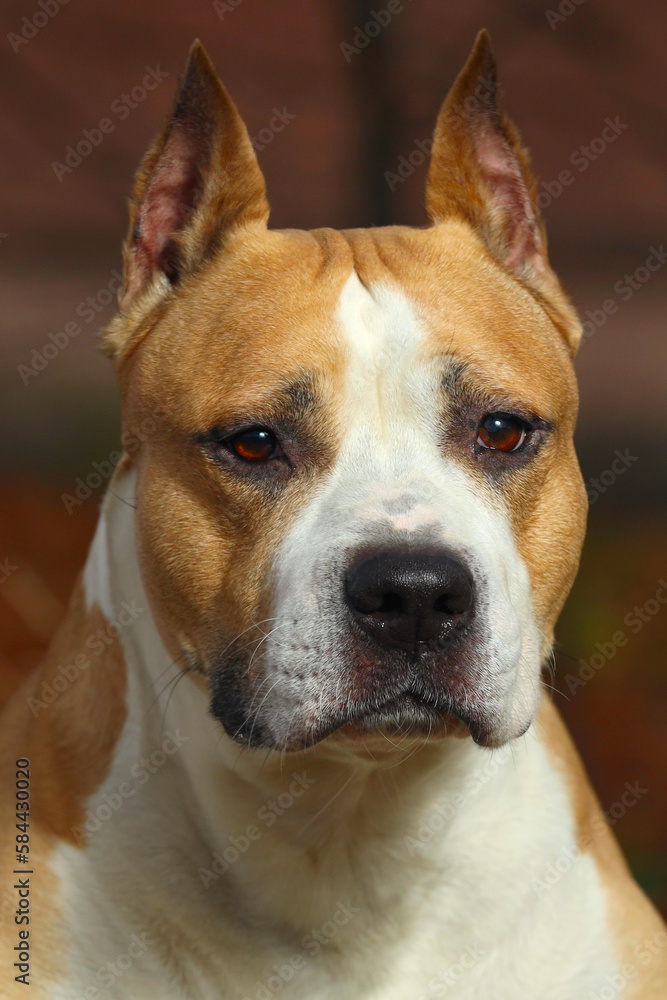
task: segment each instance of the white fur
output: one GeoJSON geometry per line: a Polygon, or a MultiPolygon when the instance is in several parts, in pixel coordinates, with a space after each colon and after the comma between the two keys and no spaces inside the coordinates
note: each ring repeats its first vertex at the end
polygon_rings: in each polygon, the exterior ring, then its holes
{"type": "Polygon", "coordinates": [[[332,472],[285,539],[276,562],[276,629],[263,645],[263,691],[272,691],[261,707],[261,720],[281,741],[305,717],[317,712],[325,696],[335,694],[347,669],[343,638],[348,628],[347,612],[339,598],[344,569],[354,549],[380,541],[390,543],[399,534],[403,541],[430,542],[462,554],[475,573],[479,621],[485,633],[470,664],[471,685],[468,703],[488,720],[492,743],[498,744],[525,731],[536,709],[541,665],[539,632],[533,619],[528,572],[516,549],[507,516],[499,501],[494,505],[462,466],[444,456],[439,441],[442,364],[423,357],[425,333],[405,296],[396,288],[382,286],[365,289],[354,271],[344,286],[338,312],[339,326],[348,348],[347,392],[343,409],[344,441],[332,472]]]}
{"type": "MultiPolygon", "coordinates": [[[[133,509],[109,494],[85,572],[86,597],[113,619],[124,600],[146,609],[121,635],[129,669],[128,718],[108,776],[88,804],[91,816],[105,815],[82,849],[61,845],[56,856],[67,945],[64,979],[48,993],[55,1000],[255,1000],[275,995],[292,1000],[408,1000],[449,995],[461,1000],[585,1000],[616,971],[599,877],[590,855],[577,855],[574,820],[566,790],[533,729],[493,752],[456,738],[429,744],[403,755],[381,741],[369,753],[326,742],[293,756],[238,750],[208,713],[207,697],[187,676],[159,695],[180,668],[170,662],[150,614],[136,559],[133,509]],[[136,776],[169,734],[179,747],[144,782],[136,776]],[[229,867],[222,875],[214,860],[225,852],[229,867]],[[132,945],[138,955],[120,963],[132,945]]],[[[537,639],[531,620],[527,577],[505,519],[480,498],[464,474],[440,455],[433,438],[434,372],[419,359],[420,328],[406,299],[391,289],[364,290],[353,275],[344,290],[339,316],[350,351],[348,435],[334,473],[285,542],[276,566],[280,601],[297,601],[302,630],[314,634],[312,575],[339,551],[378,530],[426,531],[471,553],[485,587],[496,640],[486,651],[490,680],[485,697],[496,698],[516,727],[536,703],[537,639]]],[[[132,474],[117,485],[120,496],[135,496],[132,474]]],[[[279,694],[278,704],[295,706],[293,690],[279,694]]],[[[276,645],[265,669],[281,654],[276,645]]],[[[336,618],[328,626],[335,640],[336,618]]]]}

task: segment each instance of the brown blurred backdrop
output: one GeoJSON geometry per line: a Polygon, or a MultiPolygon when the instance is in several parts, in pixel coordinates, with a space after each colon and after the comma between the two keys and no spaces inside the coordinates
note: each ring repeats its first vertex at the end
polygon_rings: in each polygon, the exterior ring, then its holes
{"type": "Polygon", "coordinates": [[[665,142],[667,10],[656,0],[632,6],[617,0],[559,0],[555,3],[413,0],[196,0],[181,5],[123,0],[4,0],[0,69],[4,97],[0,111],[5,167],[0,223],[2,275],[2,486],[0,501],[0,699],[37,660],[60,616],[89,542],[118,434],[118,397],[109,366],[96,349],[95,330],[110,316],[131,175],[170,101],[191,40],[201,37],[246,120],[268,182],[273,225],[307,227],[424,222],[422,142],[430,136],[439,104],[482,25],[492,32],[509,109],[533,154],[550,235],[552,259],[584,317],[588,334],[577,361],[582,399],[578,444],[591,502],[589,535],[578,581],[561,620],[555,696],[577,740],[598,793],[639,880],[667,912],[664,647],[667,545],[660,517],[667,424],[665,305],[667,194],[665,142]],[[73,493],[80,479],[91,494],[69,510],[61,496],[73,493]],[[637,789],[635,805],[620,806],[626,783],[637,789]]]}

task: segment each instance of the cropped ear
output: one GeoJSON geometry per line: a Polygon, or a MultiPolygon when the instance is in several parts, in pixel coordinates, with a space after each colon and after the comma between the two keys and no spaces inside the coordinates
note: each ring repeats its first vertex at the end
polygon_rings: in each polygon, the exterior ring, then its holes
{"type": "Polygon", "coordinates": [[[505,113],[489,33],[484,29],[478,34],[472,53],[443,104],[435,130],[426,193],[427,211],[434,225],[453,217],[467,221],[483,240],[493,257],[539,296],[574,353],[581,335],[581,328],[575,312],[549,265],[545,232],[537,204],[537,184],[531,171],[529,153],[522,146],[518,131],[505,113]]]}
{"type": "Polygon", "coordinates": [[[120,299],[121,310],[126,311],[149,289],[164,291],[195,270],[220,243],[229,228],[256,221],[266,224],[269,213],[264,180],[246,129],[234,105],[218,77],[201,43],[194,41],[174,107],[156,140],[145,156],[137,174],[131,203],[129,232],[124,248],[124,284],[120,299]]]}

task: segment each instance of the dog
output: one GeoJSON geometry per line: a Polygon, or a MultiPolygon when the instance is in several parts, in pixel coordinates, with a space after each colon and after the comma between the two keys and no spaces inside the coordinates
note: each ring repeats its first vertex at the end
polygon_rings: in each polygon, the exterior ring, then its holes
{"type": "Polygon", "coordinates": [[[666,926],[634,883],[541,678],[559,613],[574,579],[585,529],[586,496],[573,445],[577,392],[572,362],[581,334],[580,321],[550,267],[527,154],[503,107],[489,37],[482,31],[436,122],[426,193],[429,228],[271,231],[264,181],[245,127],[199,42],[192,49],[174,109],[138,171],[132,200],[119,311],[102,334],[123,394],[123,447],[82,576],[46,661],[7,705],[2,720],[3,795],[2,996],[78,1000],[288,1000],[414,1000],[449,995],[460,1000],[645,1000],[667,996],[666,926]]]}

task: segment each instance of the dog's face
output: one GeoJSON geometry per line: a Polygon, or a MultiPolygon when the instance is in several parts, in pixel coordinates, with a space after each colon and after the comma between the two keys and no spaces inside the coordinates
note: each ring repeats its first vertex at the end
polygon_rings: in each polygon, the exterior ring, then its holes
{"type": "Polygon", "coordinates": [[[125,432],[143,443],[130,457],[137,469],[137,533],[142,571],[153,612],[169,649],[189,668],[205,675],[214,714],[230,735],[244,743],[292,751],[337,734],[354,739],[379,731],[437,735],[459,730],[492,747],[525,732],[536,710],[542,663],[550,648],[553,626],[574,577],[583,533],[585,495],[572,443],[577,397],[571,361],[579,326],[548,265],[528,170],[516,133],[499,108],[488,41],[483,35],[440,114],[427,193],[432,228],[304,232],[267,230],[263,182],[244,128],[200,48],[193,51],[177,107],[139,174],[126,260],[126,285],[122,311],[106,333],[123,385],[125,432]]]}

